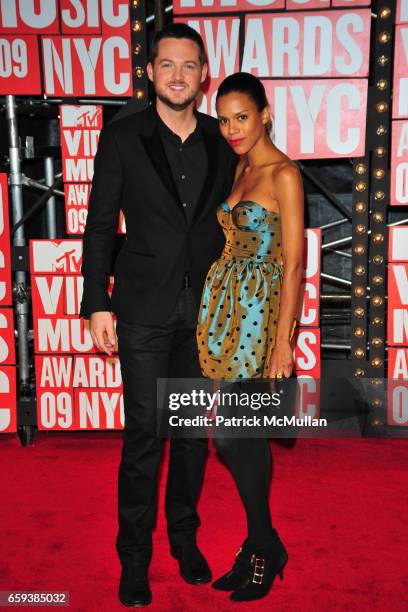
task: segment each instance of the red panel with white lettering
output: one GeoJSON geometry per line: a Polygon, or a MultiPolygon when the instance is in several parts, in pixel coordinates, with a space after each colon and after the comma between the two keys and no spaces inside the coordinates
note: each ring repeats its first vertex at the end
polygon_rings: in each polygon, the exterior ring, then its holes
{"type": "Polygon", "coordinates": [[[45,240],[30,240],[30,270],[32,274],[41,274],[64,275],[81,274],[82,252],[82,240],[76,240],[72,239],[66,240],[61,239],[55,240],[43,239],[45,240]]]}
{"type": "Polygon", "coordinates": [[[12,306],[12,289],[11,272],[10,249],[9,209],[8,202],[8,189],[7,174],[0,172],[0,306],[12,306]]]}
{"type": "Polygon", "coordinates": [[[16,364],[15,353],[15,345],[14,322],[13,312],[12,308],[0,308],[0,365],[16,364]]]}
{"type": "Polygon", "coordinates": [[[60,108],[60,118],[63,176],[64,182],[91,182],[93,177],[94,165],[94,158],[97,150],[100,132],[102,128],[103,116],[101,105],[95,106],[92,105],[84,106],[61,105],[60,108]]]}
{"type": "Polygon", "coordinates": [[[403,348],[389,347],[388,352],[388,379],[402,379],[408,380],[408,348],[403,348]]]}
{"type": "Polygon", "coordinates": [[[265,10],[269,9],[274,10],[279,9],[283,9],[285,5],[285,0],[175,0],[173,3],[174,8],[173,10],[175,15],[182,14],[186,14],[223,13],[241,11],[250,11],[262,9],[265,10]]]}
{"type": "Polygon", "coordinates": [[[274,118],[274,141],[277,147],[285,152],[292,159],[355,157],[363,156],[365,151],[366,112],[367,106],[367,79],[336,80],[326,79],[324,80],[307,80],[263,81],[274,118]]]}
{"type": "Polygon", "coordinates": [[[320,380],[307,375],[298,374],[296,386],[297,386],[297,397],[295,414],[297,418],[302,418],[309,416],[312,418],[320,418],[320,380]]]}
{"type": "Polygon", "coordinates": [[[59,32],[58,11],[58,0],[0,0],[0,34],[8,33],[12,34],[29,33],[37,35],[42,34],[53,34],[59,32]]]}
{"type": "Polygon", "coordinates": [[[389,380],[387,387],[387,424],[391,426],[406,427],[408,426],[408,381],[397,381],[389,380]]]}
{"type": "Polygon", "coordinates": [[[395,262],[404,261],[408,262],[408,226],[404,226],[400,225],[402,226],[389,227],[389,243],[388,262],[395,262]]]}
{"type": "Polygon", "coordinates": [[[77,425],[75,421],[74,403],[72,389],[58,390],[53,390],[37,389],[37,421],[39,430],[77,430],[77,425]]]}
{"type": "Polygon", "coordinates": [[[400,25],[395,27],[394,67],[393,94],[392,111],[392,118],[397,119],[408,118],[408,25],[400,25]]]}
{"type": "MultiPolygon", "coordinates": [[[[80,274],[81,241],[56,241],[45,241],[31,241],[32,295],[34,334],[34,347],[36,353],[94,353],[98,352],[93,343],[89,330],[89,323],[83,319],[78,317],[83,291],[83,278],[80,274]],[[73,244],[77,242],[78,250],[73,244]],[[42,274],[35,273],[41,269],[42,274]]],[[[109,290],[111,293],[112,283],[109,290]]]]}
{"type": "MultiPolygon", "coordinates": [[[[241,70],[267,77],[295,77],[314,76],[314,80],[276,80],[264,82],[275,121],[274,136],[276,145],[293,159],[355,157],[364,155],[367,96],[367,78],[357,78],[368,74],[370,27],[370,11],[365,9],[346,10],[327,13],[246,14],[246,34],[243,50],[241,70]],[[320,80],[322,76],[335,76],[340,78],[320,80]]],[[[200,32],[206,44],[211,80],[205,87],[199,106],[200,111],[215,115],[215,95],[221,79],[237,70],[239,62],[239,43],[240,21],[238,17],[191,17],[176,18],[200,32]]]]}
{"type": "Polygon", "coordinates": [[[123,429],[124,425],[124,416],[123,395],[121,391],[108,389],[103,391],[92,389],[74,389],[74,396],[77,428],[81,430],[96,430],[101,429],[106,430],[119,429],[123,429]]]}
{"type": "MultiPolygon", "coordinates": [[[[64,185],[65,197],[66,224],[67,234],[77,235],[84,233],[88,211],[88,207],[91,188],[91,183],[67,183],[64,185]]],[[[126,233],[125,217],[120,210],[118,226],[118,233],[122,234],[126,233]]]]}
{"type": "Polygon", "coordinates": [[[49,355],[45,356],[35,355],[35,361],[36,383],[37,389],[47,390],[54,389],[71,389],[73,384],[73,369],[74,357],[71,355],[67,356],[55,355],[49,355]]]}
{"type": "Polygon", "coordinates": [[[83,277],[78,275],[74,276],[38,275],[34,274],[32,278],[32,291],[34,338],[35,353],[93,353],[97,352],[90,335],[88,322],[78,316],[83,290],[83,277]]]}
{"type": "Polygon", "coordinates": [[[198,107],[201,112],[207,113],[216,116],[215,105],[215,97],[217,89],[224,78],[228,75],[239,71],[239,41],[240,19],[236,17],[212,18],[189,18],[177,18],[173,21],[178,22],[186,23],[199,32],[203,39],[206,46],[210,79],[205,82],[203,92],[198,100],[198,107]]]}
{"type": "Polygon", "coordinates": [[[408,263],[393,263],[388,265],[388,298],[387,321],[388,325],[387,340],[389,345],[408,345],[408,263]]]}
{"type": "Polygon", "coordinates": [[[397,0],[397,4],[396,21],[397,24],[406,23],[408,23],[408,0],[397,0]]]}
{"type": "MultiPolygon", "coordinates": [[[[71,0],[59,0],[60,4],[61,26],[61,32],[65,34],[73,34],[77,35],[82,34],[88,35],[93,34],[98,34],[102,33],[102,22],[101,7],[99,2],[84,0],[75,0],[75,6],[71,0]]],[[[109,5],[113,10],[113,4],[102,0],[102,4],[109,5]]]]}
{"type": "Polygon", "coordinates": [[[132,90],[130,42],[128,33],[129,25],[119,36],[103,36],[93,37],[89,36],[75,37],[56,36],[52,37],[42,37],[43,74],[45,94],[50,97],[83,96],[132,96],[132,90]]]}
{"type": "Polygon", "coordinates": [[[51,356],[36,356],[35,359],[37,402],[37,414],[38,426],[40,430],[65,430],[76,429],[72,386],[73,370],[73,356],[49,355],[51,356]]]}
{"type": "Polygon", "coordinates": [[[357,6],[367,6],[371,5],[371,0],[332,0],[332,6],[335,7],[349,7],[354,5],[357,6]]]}
{"type": "Polygon", "coordinates": [[[289,78],[304,77],[339,77],[346,78],[368,76],[370,29],[371,18],[369,10],[359,10],[320,12],[311,14],[306,12],[275,14],[247,15],[245,21],[245,39],[241,69],[246,72],[250,72],[260,77],[285,77],[289,78]]]}
{"type": "Polygon", "coordinates": [[[66,229],[68,234],[84,234],[88,210],[88,206],[91,189],[91,183],[71,183],[64,185],[65,199],[66,223],[66,229]]]}
{"type": "Polygon", "coordinates": [[[38,420],[40,429],[72,430],[83,429],[123,429],[123,408],[122,385],[119,361],[117,357],[97,356],[62,356],[35,356],[38,405],[38,420]]]}
{"type": "Polygon", "coordinates": [[[0,41],[0,92],[3,94],[18,95],[29,94],[41,94],[41,80],[39,58],[38,38],[34,36],[19,36],[1,36],[0,41]]]}
{"type": "Polygon", "coordinates": [[[110,357],[105,355],[97,356],[84,356],[74,355],[73,371],[72,386],[76,388],[83,387],[87,388],[108,389],[122,389],[122,383],[119,357],[110,357]]]}
{"type": "Polygon", "coordinates": [[[331,0],[286,0],[286,10],[297,10],[322,9],[330,7],[331,0]]]}
{"type": "Polygon", "coordinates": [[[295,347],[294,351],[295,361],[295,371],[298,376],[305,375],[315,378],[320,378],[320,368],[321,364],[320,349],[320,328],[300,328],[295,330],[294,339],[295,337],[295,347]]]}
{"type": "Polygon", "coordinates": [[[396,206],[408,204],[408,121],[392,121],[392,144],[391,167],[391,191],[390,204],[396,206]]]}
{"type": "Polygon", "coordinates": [[[16,415],[17,407],[16,382],[16,368],[13,366],[0,366],[0,433],[13,433],[17,431],[17,419],[16,415]]]}
{"type": "Polygon", "coordinates": [[[304,261],[305,269],[301,292],[303,296],[302,307],[299,323],[300,327],[309,326],[317,327],[319,324],[319,315],[320,299],[319,301],[320,287],[321,247],[321,231],[318,229],[305,229],[304,254],[304,261]]]}

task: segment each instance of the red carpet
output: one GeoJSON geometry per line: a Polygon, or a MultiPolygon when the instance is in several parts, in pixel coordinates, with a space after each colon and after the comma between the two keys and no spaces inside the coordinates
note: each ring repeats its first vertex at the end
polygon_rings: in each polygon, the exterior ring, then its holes
{"type": "MultiPolygon", "coordinates": [[[[408,552],[408,465],[407,442],[402,440],[299,440],[292,449],[273,443],[275,473],[272,488],[273,520],[290,554],[283,583],[277,580],[268,598],[252,604],[232,604],[225,593],[215,592],[209,585],[190,587],[179,578],[176,563],[169,555],[161,502],[158,526],[154,536],[155,550],[150,572],[153,600],[150,611],[180,610],[204,612],[238,610],[293,612],[314,610],[401,611],[408,609],[408,576],[406,571],[408,552]]],[[[125,610],[116,597],[120,569],[114,546],[116,531],[116,480],[121,444],[121,433],[66,434],[44,433],[38,435],[33,446],[21,448],[16,436],[1,436],[1,481],[2,501],[1,524],[0,589],[70,590],[71,609],[80,612],[125,610]]],[[[234,554],[244,537],[244,516],[229,473],[211,451],[200,507],[203,522],[199,541],[217,577],[231,566],[234,554]]]]}

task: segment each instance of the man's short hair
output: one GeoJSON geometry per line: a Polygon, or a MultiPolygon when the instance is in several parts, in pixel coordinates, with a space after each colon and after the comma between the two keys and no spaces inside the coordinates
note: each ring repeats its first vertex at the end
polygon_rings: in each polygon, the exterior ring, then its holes
{"type": "Polygon", "coordinates": [[[195,30],[186,24],[182,23],[170,23],[164,27],[154,35],[150,48],[149,61],[153,64],[158,54],[159,46],[160,41],[164,39],[187,39],[191,40],[197,44],[199,52],[199,59],[202,66],[207,61],[205,48],[203,40],[200,34],[195,30]]]}

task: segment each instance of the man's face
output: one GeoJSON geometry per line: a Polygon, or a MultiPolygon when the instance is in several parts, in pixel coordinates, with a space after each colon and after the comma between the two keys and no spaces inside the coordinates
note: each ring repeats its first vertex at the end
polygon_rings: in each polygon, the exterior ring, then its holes
{"type": "Polygon", "coordinates": [[[157,97],[165,104],[175,110],[184,110],[195,98],[200,88],[207,75],[207,64],[201,65],[199,58],[199,50],[197,44],[189,39],[182,39],[168,38],[160,41],[158,52],[153,64],[149,63],[146,68],[149,78],[153,83],[157,97]]]}

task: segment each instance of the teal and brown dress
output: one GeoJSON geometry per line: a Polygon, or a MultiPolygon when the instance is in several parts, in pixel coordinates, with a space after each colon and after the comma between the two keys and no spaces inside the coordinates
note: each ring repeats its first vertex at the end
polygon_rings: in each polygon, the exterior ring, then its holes
{"type": "Polygon", "coordinates": [[[208,273],[204,287],[197,328],[197,338],[201,368],[205,377],[218,379],[240,379],[268,377],[268,366],[274,345],[279,309],[281,284],[283,278],[280,217],[278,213],[270,211],[254,201],[241,201],[231,209],[225,201],[217,209],[218,220],[226,234],[226,244],[220,258],[213,263],[208,273]]]}

